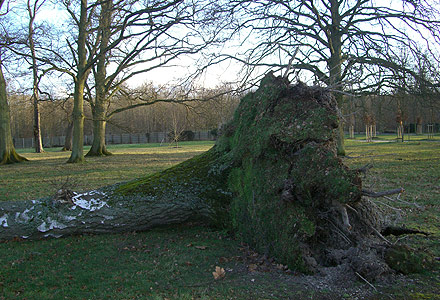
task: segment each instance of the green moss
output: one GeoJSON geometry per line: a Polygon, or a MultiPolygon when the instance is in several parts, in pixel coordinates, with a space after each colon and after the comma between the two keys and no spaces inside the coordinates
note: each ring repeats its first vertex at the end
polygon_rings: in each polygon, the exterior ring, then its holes
{"type": "Polygon", "coordinates": [[[385,259],[388,265],[393,269],[398,272],[405,274],[415,273],[419,273],[429,269],[433,268],[434,262],[433,256],[426,252],[414,250],[407,246],[403,245],[395,245],[388,249],[385,255],[385,259]]]}
{"type": "Polygon", "coordinates": [[[220,159],[222,155],[214,148],[204,153],[175,166],[161,172],[139,179],[129,182],[118,187],[115,191],[116,194],[133,197],[140,195],[157,202],[160,201],[166,202],[175,201],[188,201],[188,203],[199,201],[205,202],[213,211],[212,216],[216,216],[212,219],[214,225],[225,226],[229,223],[229,204],[231,200],[231,193],[226,189],[227,185],[226,181],[229,170],[227,163],[220,159]]]}
{"type": "Polygon", "coordinates": [[[315,236],[318,223],[317,216],[319,212],[329,210],[333,201],[346,202],[354,202],[360,198],[360,183],[355,173],[347,169],[335,155],[335,142],[337,119],[334,99],[320,90],[306,87],[302,85],[292,86],[284,79],[269,74],[262,82],[258,90],[245,96],[237,109],[233,120],[222,129],[223,133],[213,149],[202,155],[160,173],[121,186],[116,192],[126,195],[140,194],[149,196],[152,201],[168,201],[175,198],[190,202],[194,198],[209,204],[215,211],[214,216],[224,224],[229,220],[233,228],[241,238],[259,251],[273,256],[293,269],[305,272],[311,271],[304,258],[306,245],[315,236]],[[282,198],[283,193],[291,196],[282,198]]]}
{"type": "Polygon", "coordinates": [[[238,108],[234,119],[228,127],[234,129],[233,133],[223,137],[219,141],[218,146],[224,149],[231,149],[230,155],[237,166],[231,171],[228,182],[229,187],[234,194],[231,206],[232,224],[244,241],[250,244],[261,252],[270,254],[293,269],[305,272],[311,271],[309,267],[304,261],[303,245],[315,235],[317,225],[316,214],[321,209],[328,209],[333,201],[348,202],[360,200],[360,192],[357,175],[343,166],[334,153],[334,141],[337,118],[335,109],[322,100],[320,93],[314,94],[303,86],[291,87],[282,79],[273,77],[263,81],[259,89],[245,97],[238,108]],[[286,202],[281,197],[287,181],[292,181],[292,199],[286,202]]]}

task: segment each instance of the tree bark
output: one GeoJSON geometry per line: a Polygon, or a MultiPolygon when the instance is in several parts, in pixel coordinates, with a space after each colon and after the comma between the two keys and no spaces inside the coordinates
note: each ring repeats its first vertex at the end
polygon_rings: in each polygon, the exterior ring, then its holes
{"type": "Polygon", "coordinates": [[[111,195],[101,191],[88,191],[90,192],[75,195],[72,203],[63,203],[56,200],[42,200],[7,202],[1,203],[0,216],[0,239],[11,239],[17,237],[27,239],[39,239],[45,237],[58,237],[76,234],[91,233],[102,233],[138,231],[149,229],[161,225],[180,223],[191,220],[199,219],[210,212],[204,204],[196,201],[190,202],[178,202],[174,201],[154,203],[143,199],[136,200],[132,199],[118,199],[117,203],[111,204],[111,195]]]}
{"type": "Polygon", "coordinates": [[[84,92],[85,84],[91,68],[87,67],[87,51],[86,47],[88,19],[87,18],[87,0],[81,0],[81,6],[78,41],[77,40],[78,50],[78,68],[77,75],[75,79],[73,118],[73,134],[72,153],[67,163],[76,163],[84,161],[84,153],[83,149],[84,143],[84,134],[83,130],[84,122],[84,112],[83,108],[84,102],[84,92]]]}
{"type": "Polygon", "coordinates": [[[65,141],[62,151],[72,151],[72,143],[73,125],[73,121],[68,120],[68,126],[66,127],[65,134],[65,141]]]}
{"type": "Polygon", "coordinates": [[[7,100],[6,83],[2,70],[2,63],[0,59],[0,164],[4,164],[15,163],[20,162],[28,160],[20,155],[15,151],[15,149],[12,138],[10,124],[10,114],[8,102],[7,100]]]}
{"type": "MultiPolygon", "coordinates": [[[[342,43],[341,22],[342,18],[340,14],[340,2],[337,0],[330,0],[331,8],[331,18],[332,22],[328,37],[328,41],[331,54],[328,64],[329,68],[329,79],[330,87],[338,91],[343,91],[342,80],[342,65],[343,61],[342,56],[342,43]]],[[[340,156],[345,156],[345,147],[344,124],[343,120],[339,119],[339,130],[337,136],[337,154],[340,156]]],[[[344,96],[336,91],[335,96],[339,108],[344,107],[344,96]]]]}
{"type": "Polygon", "coordinates": [[[143,188],[151,187],[152,193],[144,194],[137,182],[122,186],[118,185],[81,193],[73,193],[62,189],[53,197],[38,200],[5,202],[0,203],[0,240],[9,239],[16,237],[31,239],[36,239],[44,237],[56,237],[84,233],[100,233],[145,230],[154,227],[167,224],[174,224],[192,220],[204,220],[215,225],[221,225],[221,217],[225,217],[227,203],[230,198],[230,193],[226,190],[225,178],[221,177],[222,173],[208,177],[211,165],[218,157],[218,153],[212,150],[143,181],[143,188]],[[133,198],[132,193],[136,189],[140,189],[133,198]],[[214,203],[213,198],[220,202],[214,203]],[[179,176],[179,181],[174,180],[179,176]]]}
{"type": "Polygon", "coordinates": [[[83,98],[86,78],[83,73],[79,73],[75,83],[74,97],[73,120],[73,130],[72,151],[71,155],[67,163],[76,163],[84,161],[84,155],[83,148],[84,140],[83,125],[84,127],[83,98]]]}
{"type": "Polygon", "coordinates": [[[107,49],[110,40],[112,17],[112,1],[106,1],[101,4],[101,11],[99,27],[101,39],[97,64],[96,68],[95,79],[96,92],[94,105],[92,105],[93,123],[93,130],[94,136],[92,146],[86,156],[97,156],[112,155],[106,148],[105,139],[106,117],[108,102],[109,102],[108,95],[109,88],[107,80],[107,74],[106,70],[108,50],[107,49]]]}
{"type": "MultiPolygon", "coordinates": [[[[35,149],[35,153],[40,153],[44,152],[41,134],[40,118],[39,105],[39,88],[38,67],[37,63],[35,47],[34,42],[34,28],[33,28],[35,17],[36,7],[33,12],[30,3],[30,1],[28,0],[27,7],[29,15],[28,38],[29,44],[29,48],[31,52],[33,78],[32,99],[34,110],[34,120],[33,129],[35,149]]],[[[37,7],[37,2],[33,4],[37,7]]]]}
{"type": "Polygon", "coordinates": [[[98,103],[96,101],[93,116],[93,141],[92,146],[86,156],[102,156],[111,155],[113,154],[106,149],[105,134],[106,123],[105,118],[105,112],[99,113],[96,112],[97,109],[102,109],[97,107],[98,103]]]}

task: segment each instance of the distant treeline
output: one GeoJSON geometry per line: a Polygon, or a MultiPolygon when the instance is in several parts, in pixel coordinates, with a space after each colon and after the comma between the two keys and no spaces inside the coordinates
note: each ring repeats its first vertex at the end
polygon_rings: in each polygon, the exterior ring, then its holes
{"type": "MultiPolygon", "coordinates": [[[[168,132],[180,134],[186,131],[207,131],[214,130],[229,120],[232,116],[239,101],[239,97],[223,96],[203,101],[184,102],[185,104],[161,102],[150,105],[138,107],[115,114],[108,122],[106,132],[109,135],[137,133],[168,132]]],[[[47,101],[41,101],[41,128],[43,137],[65,136],[67,127],[71,121],[72,99],[67,100],[47,101]]],[[[31,138],[33,134],[33,108],[30,102],[30,95],[16,95],[10,97],[12,135],[15,139],[24,138],[31,138]]],[[[85,117],[84,134],[90,137],[93,133],[91,107],[87,105],[85,109],[85,117]]],[[[130,104],[120,100],[114,106],[126,106],[130,104]]]]}

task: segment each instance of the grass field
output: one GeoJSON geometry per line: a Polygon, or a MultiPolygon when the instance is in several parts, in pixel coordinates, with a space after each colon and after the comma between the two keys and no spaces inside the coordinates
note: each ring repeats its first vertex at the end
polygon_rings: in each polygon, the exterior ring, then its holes
{"type": "MultiPolygon", "coordinates": [[[[0,201],[33,199],[53,195],[66,181],[69,188],[75,191],[93,189],[114,183],[126,181],[162,170],[205,151],[212,147],[213,142],[184,142],[179,144],[179,148],[173,148],[168,145],[152,144],[110,145],[109,149],[114,155],[106,157],[87,157],[85,163],[79,164],[66,164],[71,152],[62,152],[60,148],[47,148],[45,153],[39,154],[33,153],[31,149],[21,149],[17,151],[31,161],[21,164],[0,166],[0,201]]],[[[85,147],[86,154],[90,147],[85,147]]]]}
{"type": "MultiPolygon", "coordinates": [[[[440,299],[440,274],[438,270],[396,279],[393,285],[374,283],[377,291],[365,284],[360,283],[352,287],[336,289],[313,279],[281,270],[274,262],[253,252],[224,232],[187,224],[136,233],[74,236],[60,239],[33,241],[18,240],[0,243],[0,299],[358,299],[440,299]],[[212,273],[218,265],[227,271],[223,280],[214,280],[212,273]]],[[[431,232],[429,237],[416,235],[404,238],[413,247],[427,249],[440,257],[440,142],[419,140],[414,137],[406,143],[386,142],[386,136],[377,139],[384,142],[366,143],[361,140],[347,140],[347,156],[343,162],[354,168],[370,163],[373,167],[364,179],[364,187],[377,191],[403,186],[406,191],[401,198],[402,202],[380,199],[377,205],[408,226],[431,232]],[[413,205],[414,200],[420,208],[413,205]]],[[[53,149],[43,154],[23,153],[31,162],[0,167],[0,201],[28,199],[51,195],[69,178],[67,183],[75,192],[131,179],[161,170],[209,149],[213,143],[200,143],[182,143],[181,148],[155,145],[130,145],[110,146],[113,156],[102,158],[88,158],[86,163],[77,165],[65,164],[69,154],[53,149]]]]}

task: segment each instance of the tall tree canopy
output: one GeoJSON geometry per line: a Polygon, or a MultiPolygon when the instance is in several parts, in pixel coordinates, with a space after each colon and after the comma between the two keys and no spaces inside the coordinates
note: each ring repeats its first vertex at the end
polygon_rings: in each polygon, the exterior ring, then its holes
{"type": "MultiPolygon", "coordinates": [[[[394,76],[396,71],[403,71],[417,78],[417,72],[398,64],[398,56],[404,48],[408,56],[417,57],[421,55],[421,51],[428,51],[435,57],[440,36],[439,5],[436,1],[420,0],[411,1],[341,0],[304,0],[286,1],[268,0],[246,1],[230,1],[230,12],[235,14],[236,23],[233,27],[235,33],[240,33],[242,42],[247,50],[238,55],[234,54],[220,54],[216,59],[221,61],[230,57],[245,64],[248,74],[260,74],[261,67],[280,70],[290,66],[291,72],[303,71],[303,74],[313,82],[322,84],[337,92],[335,96],[340,106],[344,100],[343,93],[349,90],[363,91],[377,88],[379,84],[394,76]],[[300,52],[292,59],[297,47],[300,52]]],[[[342,134],[339,144],[339,153],[344,154],[342,134]]]]}
{"type": "MultiPolygon", "coordinates": [[[[218,34],[221,22],[212,19],[208,13],[212,9],[212,1],[199,0],[195,2],[178,0],[166,2],[148,2],[136,1],[131,4],[129,0],[124,2],[108,1],[100,3],[99,8],[97,27],[95,33],[89,41],[88,46],[90,52],[96,52],[96,57],[93,61],[92,72],[94,82],[87,91],[92,92],[88,98],[92,108],[94,127],[94,140],[91,148],[87,155],[104,155],[109,154],[105,147],[105,122],[116,112],[109,112],[108,107],[114,94],[124,89],[123,83],[137,75],[143,73],[154,75],[155,70],[161,67],[167,66],[183,56],[199,53],[212,45],[222,41],[218,34]]],[[[135,106],[131,105],[124,109],[129,109],[137,106],[148,105],[158,101],[158,99],[148,99],[151,101],[139,101],[135,106]]]]}

